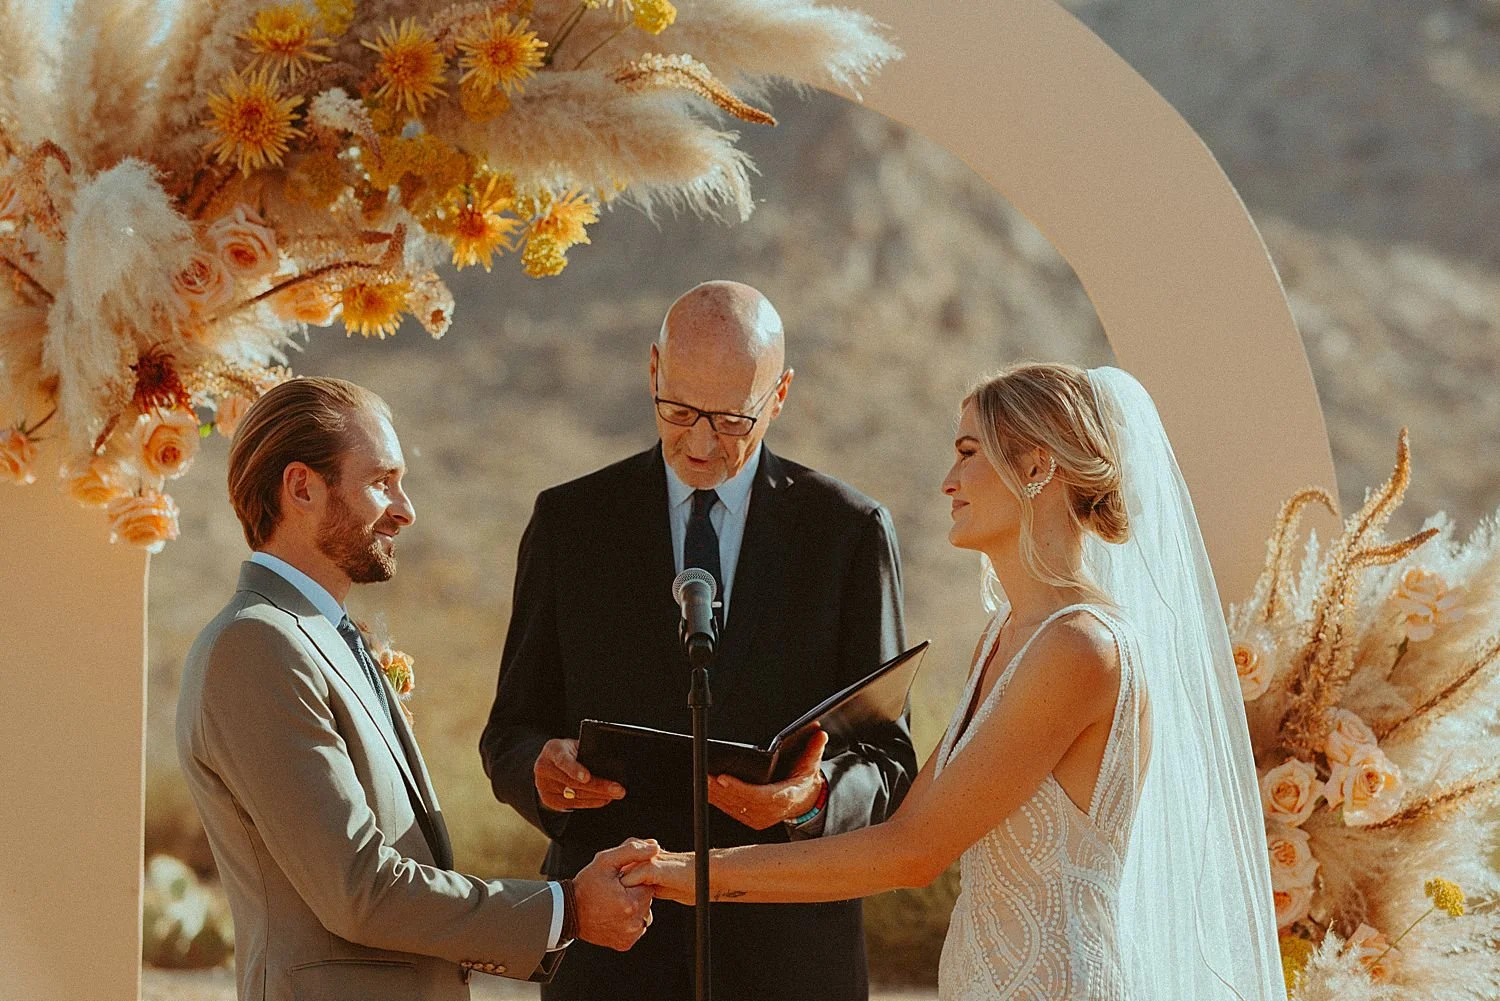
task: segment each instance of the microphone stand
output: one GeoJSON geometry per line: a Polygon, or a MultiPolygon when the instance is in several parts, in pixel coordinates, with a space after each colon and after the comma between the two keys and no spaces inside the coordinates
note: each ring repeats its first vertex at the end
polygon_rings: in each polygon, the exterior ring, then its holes
{"type": "Polygon", "coordinates": [[[692,666],[689,700],[692,718],[693,774],[694,795],[693,802],[695,867],[695,914],[696,920],[695,953],[696,1001],[711,1001],[709,851],[708,823],[707,724],[708,710],[712,703],[707,667],[715,660],[716,642],[712,644],[696,643],[687,645],[687,653],[692,666]]]}

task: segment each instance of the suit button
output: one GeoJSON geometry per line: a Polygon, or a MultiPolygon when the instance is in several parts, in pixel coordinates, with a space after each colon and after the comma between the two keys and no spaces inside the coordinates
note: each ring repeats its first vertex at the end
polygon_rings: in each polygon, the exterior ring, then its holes
{"type": "Polygon", "coordinates": [[[472,977],[472,971],[466,967],[460,967],[460,977],[462,982],[466,984],[470,982],[472,977]]]}

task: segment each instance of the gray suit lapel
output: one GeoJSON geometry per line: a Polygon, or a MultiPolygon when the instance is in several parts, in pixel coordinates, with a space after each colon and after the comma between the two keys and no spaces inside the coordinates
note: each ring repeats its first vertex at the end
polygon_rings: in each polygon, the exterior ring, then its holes
{"type": "MultiPolygon", "coordinates": [[[[379,705],[360,666],[337,629],[292,585],[278,574],[255,563],[246,562],[242,567],[239,588],[253,592],[297,618],[299,628],[351,691],[381,736],[408,785],[416,804],[422,805],[429,815],[434,812],[414,773],[404,743],[391,728],[391,722],[383,706],[379,705]]],[[[410,757],[419,760],[414,741],[410,741],[413,752],[410,757]]],[[[394,692],[387,687],[393,706],[395,702],[394,692]]],[[[434,853],[438,853],[438,846],[433,844],[434,853]]],[[[404,719],[396,725],[404,727],[404,719]]]]}

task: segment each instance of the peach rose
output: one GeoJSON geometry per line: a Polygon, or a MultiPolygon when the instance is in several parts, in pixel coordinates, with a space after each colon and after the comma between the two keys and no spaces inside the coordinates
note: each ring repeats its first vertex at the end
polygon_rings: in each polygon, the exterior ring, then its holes
{"type": "Polygon", "coordinates": [[[1386,820],[1398,810],[1404,790],[1400,769],[1377,747],[1366,747],[1353,756],[1348,764],[1334,764],[1325,792],[1330,808],[1343,805],[1345,824],[1351,826],[1365,826],[1386,820]]]}
{"type": "Polygon", "coordinates": [[[1274,889],[1288,890],[1295,887],[1311,885],[1320,864],[1310,851],[1309,835],[1301,829],[1273,823],[1268,829],[1267,837],[1272,885],[1274,889]]]}
{"type": "Polygon", "coordinates": [[[234,278],[217,254],[199,247],[193,252],[184,268],[173,279],[173,284],[179,298],[192,315],[210,314],[229,304],[234,298],[234,278]]]}
{"type": "Polygon", "coordinates": [[[1404,573],[1392,599],[1398,611],[1398,619],[1408,640],[1415,642],[1431,639],[1439,626],[1461,619],[1466,611],[1462,601],[1462,589],[1450,588],[1439,575],[1417,568],[1409,568],[1404,573]]]}
{"type": "Polygon", "coordinates": [[[178,537],[178,508],[170,496],[148,488],[139,495],[130,495],[112,500],[106,508],[111,530],[110,542],[124,542],[143,547],[150,553],[160,553],[166,542],[178,537]]]}
{"type": "Polygon", "coordinates": [[[280,319],[319,326],[329,326],[332,322],[340,299],[316,281],[306,281],[293,286],[271,297],[271,303],[274,314],[280,319]]]}
{"type": "Polygon", "coordinates": [[[232,438],[240,422],[253,404],[253,399],[239,393],[220,400],[218,404],[214,424],[219,434],[226,438],[232,438]]]}
{"type": "Polygon", "coordinates": [[[36,458],[36,444],[25,434],[16,428],[0,429],[0,478],[22,485],[33,483],[36,477],[32,467],[36,458]]]}
{"type": "Polygon", "coordinates": [[[63,471],[66,487],[71,497],[83,506],[93,508],[105,507],[112,501],[130,493],[127,474],[115,463],[102,457],[94,457],[81,469],[74,467],[63,471]]]}
{"type": "Polygon", "coordinates": [[[271,273],[277,266],[279,258],[275,232],[267,226],[244,205],[238,205],[232,213],[218,220],[208,229],[206,237],[229,272],[241,281],[251,281],[271,273]]]}
{"type": "Polygon", "coordinates": [[[140,432],[142,467],[148,474],[163,478],[176,478],[186,472],[197,452],[200,438],[200,427],[196,415],[190,411],[179,408],[162,413],[143,422],[140,432]]]}
{"type": "Polygon", "coordinates": [[[1327,713],[1331,728],[1323,749],[1331,764],[1348,764],[1351,759],[1365,749],[1377,747],[1377,740],[1373,732],[1358,715],[1343,709],[1331,709],[1327,713]]]}
{"type": "Polygon", "coordinates": [[[1236,643],[1233,648],[1233,656],[1244,701],[1252,701],[1262,695],[1269,687],[1271,679],[1271,665],[1261,657],[1260,652],[1254,647],[1245,643],[1236,643]]]}
{"type": "Polygon", "coordinates": [[[1322,790],[1314,766],[1298,759],[1290,759],[1264,774],[1260,783],[1265,817],[1291,827],[1300,827],[1312,813],[1322,790]]]}
{"type": "Polygon", "coordinates": [[[1308,915],[1313,897],[1313,887],[1308,884],[1284,890],[1273,888],[1273,898],[1278,929],[1285,928],[1308,915]]]}
{"type": "Polygon", "coordinates": [[[1361,923],[1346,944],[1346,951],[1353,954],[1375,982],[1380,983],[1390,982],[1394,972],[1394,960],[1399,956],[1399,950],[1392,947],[1386,935],[1366,924],[1361,923]]]}
{"type": "Polygon", "coordinates": [[[404,652],[386,647],[377,651],[376,656],[377,663],[390,681],[397,695],[405,700],[414,690],[414,667],[412,658],[404,652]]]}

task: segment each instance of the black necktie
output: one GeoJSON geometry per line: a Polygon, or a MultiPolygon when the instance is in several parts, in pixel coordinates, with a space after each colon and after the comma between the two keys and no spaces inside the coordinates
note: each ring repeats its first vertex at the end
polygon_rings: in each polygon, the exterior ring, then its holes
{"type": "Polygon", "coordinates": [[[361,634],[346,614],[337,625],[338,631],[359,663],[379,702],[384,708],[393,733],[398,732],[394,720],[394,714],[380,677],[379,670],[365,647],[361,634]]]}
{"type": "MultiPolygon", "coordinates": [[[[719,539],[710,519],[710,512],[719,499],[715,490],[695,490],[692,496],[692,509],[687,525],[684,549],[684,568],[698,567],[711,573],[716,583],[716,602],[723,603],[724,585],[720,559],[719,539]]],[[[723,630],[723,607],[716,607],[714,611],[716,624],[723,630]]]]}

